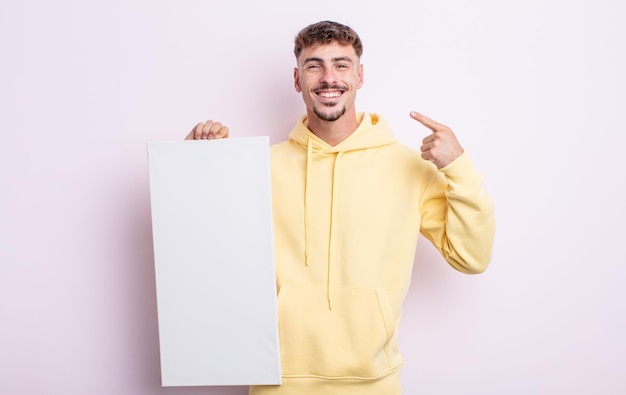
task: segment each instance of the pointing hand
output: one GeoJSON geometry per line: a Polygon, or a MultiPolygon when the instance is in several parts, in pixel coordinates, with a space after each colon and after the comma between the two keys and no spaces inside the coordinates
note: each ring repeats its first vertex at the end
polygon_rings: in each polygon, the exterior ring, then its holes
{"type": "Polygon", "coordinates": [[[439,169],[448,165],[460,156],[464,151],[451,129],[447,126],[439,123],[417,112],[414,111],[410,113],[410,117],[416,120],[432,131],[432,134],[423,139],[421,149],[423,159],[428,160],[435,164],[439,169]]]}

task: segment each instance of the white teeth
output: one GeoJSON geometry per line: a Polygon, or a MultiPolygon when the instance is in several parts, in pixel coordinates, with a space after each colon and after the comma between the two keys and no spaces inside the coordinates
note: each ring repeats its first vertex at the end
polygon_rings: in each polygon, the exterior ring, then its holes
{"type": "Polygon", "coordinates": [[[327,98],[331,98],[340,96],[342,94],[339,92],[321,92],[318,94],[322,97],[327,98]]]}

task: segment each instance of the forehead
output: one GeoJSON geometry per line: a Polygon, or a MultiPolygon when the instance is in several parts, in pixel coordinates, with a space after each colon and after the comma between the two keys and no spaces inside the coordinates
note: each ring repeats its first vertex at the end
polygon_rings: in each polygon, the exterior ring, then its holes
{"type": "Polygon", "coordinates": [[[351,45],[343,45],[336,42],[332,42],[328,44],[321,44],[305,48],[303,48],[298,59],[298,63],[302,63],[312,59],[321,60],[327,62],[331,62],[335,59],[342,58],[349,58],[356,64],[359,60],[354,49],[351,45]]]}

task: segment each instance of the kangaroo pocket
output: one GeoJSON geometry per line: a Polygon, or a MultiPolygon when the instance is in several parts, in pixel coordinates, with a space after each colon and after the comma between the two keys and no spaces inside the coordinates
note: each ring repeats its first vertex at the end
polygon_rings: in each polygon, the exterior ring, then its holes
{"type": "Polygon", "coordinates": [[[401,363],[392,319],[385,289],[331,288],[332,310],[328,307],[326,286],[300,286],[282,285],[278,298],[279,320],[282,368],[284,376],[315,376],[333,378],[343,377],[372,378],[380,376],[388,369],[401,363]]]}

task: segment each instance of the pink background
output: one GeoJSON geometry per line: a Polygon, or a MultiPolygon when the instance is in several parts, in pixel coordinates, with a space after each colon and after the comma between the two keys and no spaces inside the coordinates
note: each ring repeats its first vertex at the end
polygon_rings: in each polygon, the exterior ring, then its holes
{"type": "Polygon", "coordinates": [[[292,86],[292,38],[303,25],[322,19],[335,19],[354,26],[365,41],[365,83],[357,103],[362,110],[380,112],[395,129],[399,139],[417,148],[427,132],[408,117],[410,110],[418,110],[453,128],[486,179],[485,186],[496,202],[498,229],[493,265],[481,276],[465,276],[450,269],[425,241],[418,248],[412,287],[405,306],[401,338],[406,363],[403,378],[407,394],[614,394],[626,392],[625,293],[622,282],[626,275],[623,145],[626,141],[623,114],[626,107],[625,6],[616,1],[530,2],[463,1],[413,2],[410,10],[404,1],[320,1],[314,3],[102,0],[88,2],[27,0],[0,3],[0,130],[0,394],[212,394],[245,395],[246,387],[161,388],[146,152],[146,141],[180,140],[195,123],[212,117],[229,125],[233,136],[269,135],[274,143],[283,140],[304,109],[292,86]]]}

